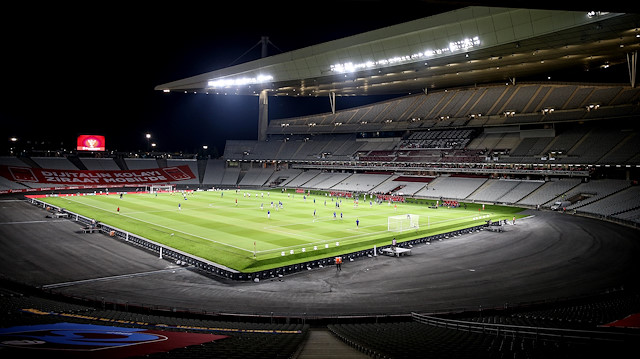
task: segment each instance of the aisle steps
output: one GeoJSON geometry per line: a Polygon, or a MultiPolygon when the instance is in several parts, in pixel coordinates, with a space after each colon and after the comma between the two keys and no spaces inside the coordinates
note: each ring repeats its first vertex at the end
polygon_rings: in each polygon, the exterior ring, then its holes
{"type": "Polygon", "coordinates": [[[351,359],[370,358],[365,354],[360,352],[346,344],[334,336],[330,331],[325,328],[311,328],[306,341],[301,351],[297,357],[297,359],[311,359],[340,358],[351,359]]]}

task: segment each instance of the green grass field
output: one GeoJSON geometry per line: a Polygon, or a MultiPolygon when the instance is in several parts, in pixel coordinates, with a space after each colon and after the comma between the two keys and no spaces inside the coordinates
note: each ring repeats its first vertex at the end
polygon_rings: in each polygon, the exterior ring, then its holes
{"type": "Polygon", "coordinates": [[[330,197],[320,192],[307,196],[290,190],[284,194],[279,190],[263,191],[227,190],[188,193],[160,193],[156,195],[148,193],[125,194],[121,199],[118,194],[53,197],[41,198],[46,202],[160,243],[243,272],[253,272],[290,264],[328,257],[389,244],[394,236],[399,242],[481,224],[488,220],[520,218],[522,209],[487,205],[483,211],[478,204],[468,204],[466,209],[441,207],[435,210],[426,205],[435,201],[417,201],[418,203],[377,204],[361,197],[356,207],[353,199],[330,197]],[[388,232],[388,217],[407,214],[419,215],[420,228],[399,232],[388,232]],[[279,201],[284,205],[277,209],[279,201]]]}

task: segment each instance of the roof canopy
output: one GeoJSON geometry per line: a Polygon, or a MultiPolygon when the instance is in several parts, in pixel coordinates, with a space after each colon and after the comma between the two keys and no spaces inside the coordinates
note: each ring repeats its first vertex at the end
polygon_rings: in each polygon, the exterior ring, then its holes
{"type": "Polygon", "coordinates": [[[633,14],[485,7],[468,7],[452,11],[248,62],[157,86],[156,90],[256,95],[265,90],[271,95],[290,96],[324,96],[330,93],[341,95],[407,94],[434,88],[446,88],[508,81],[512,79],[561,69],[578,68],[586,69],[626,62],[627,54],[638,49],[640,15],[633,14]]]}

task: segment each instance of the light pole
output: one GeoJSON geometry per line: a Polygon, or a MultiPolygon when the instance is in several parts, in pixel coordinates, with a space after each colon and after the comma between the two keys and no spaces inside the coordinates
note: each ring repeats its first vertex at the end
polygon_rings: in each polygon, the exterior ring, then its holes
{"type": "Polygon", "coordinates": [[[18,143],[18,138],[14,136],[13,136],[9,138],[10,143],[9,150],[10,155],[14,156],[18,152],[16,147],[17,141],[18,143]]]}

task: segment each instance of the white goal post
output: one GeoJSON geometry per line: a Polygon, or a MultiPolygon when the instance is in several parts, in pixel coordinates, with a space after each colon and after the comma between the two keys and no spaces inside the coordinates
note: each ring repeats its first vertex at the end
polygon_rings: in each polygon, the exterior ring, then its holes
{"type": "Polygon", "coordinates": [[[400,215],[392,216],[388,217],[388,231],[393,232],[400,232],[412,229],[419,229],[419,215],[413,214],[406,214],[404,215],[400,215]]]}
{"type": "Polygon", "coordinates": [[[174,190],[174,185],[166,184],[153,184],[155,185],[151,185],[147,188],[149,193],[166,192],[173,192],[174,190]]]}

